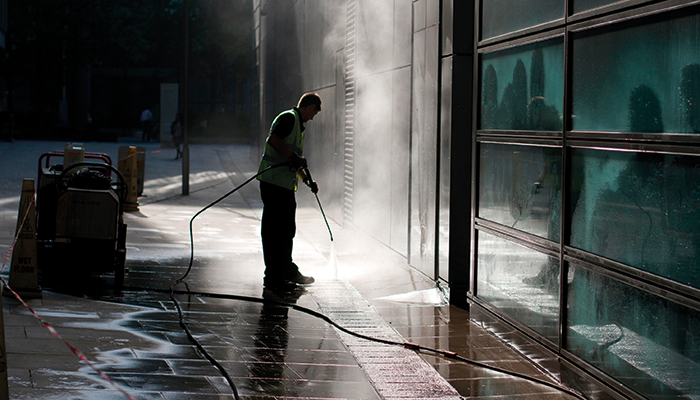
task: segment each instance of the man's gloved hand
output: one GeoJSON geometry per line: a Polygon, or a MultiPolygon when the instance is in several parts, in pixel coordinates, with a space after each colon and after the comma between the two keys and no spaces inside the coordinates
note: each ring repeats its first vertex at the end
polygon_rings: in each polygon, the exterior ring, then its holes
{"type": "Polygon", "coordinates": [[[297,169],[299,169],[307,167],[307,160],[303,157],[296,155],[298,154],[292,153],[291,157],[292,166],[297,169]]]}
{"type": "Polygon", "coordinates": [[[318,186],[315,181],[309,180],[311,179],[306,178],[303,182],[311,189],[312,193],[317,194],[318,192],[318,186]]]}
{"type": "Polygon", "coordinates": [[[318,192],[318,185],[313,181],[312,181],[308,183],[309,188],[310,188],[312,193],[315,194],[319,193],[318,192]]]}

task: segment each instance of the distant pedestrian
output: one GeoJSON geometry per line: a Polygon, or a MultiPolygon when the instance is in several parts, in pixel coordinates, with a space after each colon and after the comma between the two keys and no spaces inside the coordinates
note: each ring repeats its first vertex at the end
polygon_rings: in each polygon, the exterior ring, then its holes
{"type": "Polygon", "coordinates": [[[151,138],[151,133],[153,129],[153,115],[149,108],[146,108],[141,114],[140,120],[141,120],[143,132],[142,133],[142,140],[145,142],[149,142],[151,138]]]}
{"type": "Polygon", "coordinates": [[[177,151],[175,159],[181,158],[182,154],[183,135],[181,118],[181,114],[179,111],[176,115],[176,120],[172,123],[171,128],[171,132],[173,143],[177,151]]]}

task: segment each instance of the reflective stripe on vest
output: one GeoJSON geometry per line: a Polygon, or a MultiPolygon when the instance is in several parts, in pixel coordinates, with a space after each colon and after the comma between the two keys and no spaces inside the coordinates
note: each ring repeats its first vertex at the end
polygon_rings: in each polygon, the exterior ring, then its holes
{"type": "MultiPolygon", "coordinates": [[[[272,169],[258,176],[257,179],[263,181],[292,190],[296,190],[298,180],[296,171],[286,166],[272,169]]],[[[294,116],[295,120],[294,126],[291,133],[282,139],[282,143],[300,157],[303,153],[304,134],[301,130],[301,126],[300,115],[293,109],[284,112],[278,115],[271,125],[270,132],[281,116],[290,113],[294,116]]],[[[264,150],[263,156],[258,169],[258,173],[271,166],[281,162],[292,161],[282,155],[266,143],[264,150]]]]}

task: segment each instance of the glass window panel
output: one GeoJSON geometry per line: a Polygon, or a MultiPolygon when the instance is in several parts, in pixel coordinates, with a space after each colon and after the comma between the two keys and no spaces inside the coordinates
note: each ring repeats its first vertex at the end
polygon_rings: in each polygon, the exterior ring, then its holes
{"type": "Polygon", "coordinates": [[[649,398],[700,398],[700,316],[700,312],[693,310],[595,273],[582,267],[571,265],[568,281],[568,312],[566,348],[605,372],[649,398]]]}
{"type": "Polygon", "coordinates": [[[572,149],[571,195],[572,225],[570,241],[572,246],[699,288],[700,284],[700,200],[700,157],[584,149],[572,149]]]}
{"type": "Polygon", "coordinates": [[[481,143],[478,215],[479,217],[549,239],[558,242],[560,235],[561,167],[561,149],[557,148],[481,143]]]}
{"type": "Polygon", "coordinates": [[[481,39],[483,40],[534,26],[559,19],[564,18],[565,6],[565,0],[519,0],[515,1],[499,0],[481,0],[482,10],[481,39]]]}
{"type": "Polygon", "coordinates": [[[481,82],[480,129],[531,130],[558,131],[562,128],[563,82],[563,39],[558,38],[521,47],[485,54],[481,58],[481,82]]]}
{"type": "Polygon", "coordinates": [[[558,343],[559,287],[558,283],[559,267],[558,260],[536,251],[518,245],[498,237],[478,231],[477,280],[477,295],[500,309],[512,317],[548,338],[554,343],[558,343]]]}
{"type": "Polygon", "coordinates": [[[640,20],[623,28],[609,27],[582,35],[574,40],[573,55],[573,89],[572,126],[574,130],[626,132],[664,133],[669,132],[700,133],[700,16],[697,8],[670,14],[674,18],[652,23],[648,20],[640,20]]]}

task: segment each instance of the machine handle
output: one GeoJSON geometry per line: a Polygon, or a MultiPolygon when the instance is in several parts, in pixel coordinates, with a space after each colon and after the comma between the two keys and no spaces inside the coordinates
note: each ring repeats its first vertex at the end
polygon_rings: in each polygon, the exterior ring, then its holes
{"type": "Polygon", "coordinates": [[[63,170],[60,177],[61,181],[63,181],[67,172],[71,170],[82,166],[93,167],[106,168],[115,173],[119,180],[120,192],[121,192],[120,197],[121,201],[120,208],[126,200],[128,192],[128,187],[123,176],[119,170],[111,164],[91,162],[84,161],[76,163],[70,165],[63,170]]]}
{"type": "MultiPolygon", "coordinates": [[[[42,166],[42,160],[46,159],[45,163],[45,167],[48,168],[50,164],[50,158],[53,156],[59,156],[63,157],[65,156],[63,151],[50,151],[42,154],[39,159],[39,169],[41,172],[42,166]]],[[[112,160],[110,156],[106,154],[102,153],[97,153],[88,152],[84,153],[84,159],[96,159],[104,161],[107,164],[112,165],[112,160]]]]}

